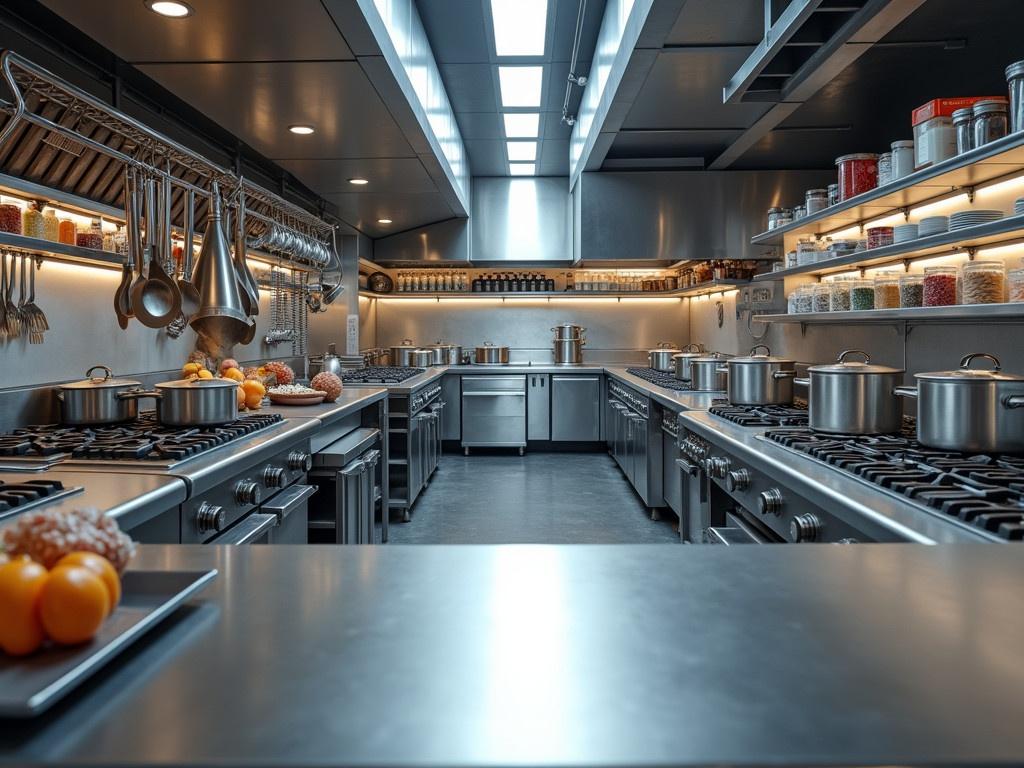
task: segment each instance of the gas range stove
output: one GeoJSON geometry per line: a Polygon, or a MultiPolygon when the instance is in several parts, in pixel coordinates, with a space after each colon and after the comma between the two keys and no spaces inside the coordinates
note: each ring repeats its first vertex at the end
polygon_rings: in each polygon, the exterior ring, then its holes
{"type": "Polygon", "coordinates": [[[936,511],[1010,541],[1024,541],[1024,457],[1003,455],[972,454],[931,449],[923,446],[915,440],[911,421],[900,435],[867,436],[826,434],[804,429],[767,430],[763,438],[829,465],[835,469],[886,491],[920,507],[936,511]]]}
{"type": "Polygon", "coordinates": [[[650,368],[644,368],[636,367],[634,368],[627,368],[626,372],[657,386],[674,391],[690,391],[691,387],[688,381],[676,379],[673,374],[655,370],[650,368]]]}
{"type": "Polygon", "coordinates": [[[341,378],[344,384],[352,385],[389,384],[397,384],[426,372],[425,368],[409,367],[377,366],[358,369],[349,370],[342,373],[341,378]]]}
{"type": "Polygon", "coordinates": [[[714,402],[709,412],[714,415],[741,426],[754,427],[806,427],[810,421],[806,405],[798,403],[790,406],[778,405],[764,405],[760,406],[744,405],[732,405],[726,400],[719,400],[714,402]]]}
{"type": "Polygon", "coordinates": [[[130,463],[168,470],[184,461],[267,428],[282,421],[279,414],[247,414],[228,424],[212,427],[167,427],[157,421],[155,411],[143,412],[132,422],[104,426],[80,427],[57,424],[28,426],[0,435],[0,465],[51,467],[56,464],[101,462],[111,464],[130,463]]]}
{"type": "Polygon", "coordinates": [[[0,480],[0,518],[16,513],[20,513],[41,505],[48,505],[66,497],[81,493],[84,489],[79,486],[65,486],[62,481],[50,478],[44,478],[12,482],[0,480]]]}

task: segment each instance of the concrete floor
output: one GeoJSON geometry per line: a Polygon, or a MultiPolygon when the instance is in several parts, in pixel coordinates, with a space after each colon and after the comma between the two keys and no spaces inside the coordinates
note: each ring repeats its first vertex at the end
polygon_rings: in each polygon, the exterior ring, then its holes
{"type": "Polygon", "coordinates": [[[673,529],[674,515],[666,509],[660,521],[654,521],[611,457],[605,452],[571,453],[528,453],[523,458],[511,452],[495,452],[470,455],[445,454],[428,488],[422,492],[413,509],[411,523],[391,522],[390,541],[396,544],[490,544],[531,543],[552,544],[679,543],[678,535],[673,529]]]}

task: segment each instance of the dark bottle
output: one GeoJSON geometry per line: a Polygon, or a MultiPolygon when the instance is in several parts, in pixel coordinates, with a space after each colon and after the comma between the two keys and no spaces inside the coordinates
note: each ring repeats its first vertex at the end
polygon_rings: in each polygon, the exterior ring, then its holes
{"type": "Polygon", "coordinates": [[[483,292],[492,292],[493,288],[493,280],[492,275],[488,274],[483,278],[483,292]]]}
{"type": "Polygon", "coordinates": [[[507,274],[501,273],[498,281],[499,285],[498,290],[501,292],[507,292],[509,283],[507,274]]]}
{"type": "Polygon", "coordinates": [[[477,275],[473,280],[471,286],[471,292],[481,292],[483,282],[481,276],[477,275]]]}
{"type": "MultiPolygon", "coordinates": [[[[573,272],[566,272],[566,291],[575,291],[575,276],[573,272]]],[[[548,289],[553,291],[553,288],[548,289]]]]}
{"type": "Polygon", "coordinates": [[[510,280],[509,286],[509,290],[513,292],[520,292],[520,282],[519,278],[518,273],[513,273],[510,280]]]}
{"type": "Polygon", "coordinates": [[[537,279],[535,274],[531,274],[528,281],[527,286],[527,290],[534,293],[537,289],[537,279]]]}

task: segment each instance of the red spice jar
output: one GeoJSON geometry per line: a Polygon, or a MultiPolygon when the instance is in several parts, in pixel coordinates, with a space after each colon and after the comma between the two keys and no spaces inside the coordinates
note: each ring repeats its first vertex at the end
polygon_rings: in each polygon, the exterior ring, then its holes
{"type": "Polygon", "coordinates": [[[17,205],[8,203],[4,203],[0,205],[0,231],[18,234],[22,234],[22,209],[17,205]]]}
{"type": "Polygon", "coordinates": [[[59,242],[71,245],[76,245],[76,238],[77,230],[75,222],[70,219],[61,219],[59,223],[59,242]]]}
{"type": "Polygon", "coordinates": [[[957,304],[957,269],[953,267],[930,267],[925,269],[923,285],[923,306],[948,306],[957,304]]]}
{"type": "Polygon", "coordinates": [[[841,202],[878,187],[878,154],[860,153],[841,156],[835,160],[838,170],[838,181],[839,201],[841,202]]]}

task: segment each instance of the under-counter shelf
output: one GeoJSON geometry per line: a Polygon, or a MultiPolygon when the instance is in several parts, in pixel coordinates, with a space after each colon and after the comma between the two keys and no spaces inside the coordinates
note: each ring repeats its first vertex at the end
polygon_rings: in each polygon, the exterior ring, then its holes
{"type": "Polygon", "coordinates": [[[912,324],[935,323],[965,323],[1024,322],[1024,302],[1011,303],[930,307],[811,313],[771,314],[756,315],[756,321],[768,323],[783,323],[807,325],[814,324],[886,324],[903,323],[912,324]]]}
{"type": "Polygon", "coordinates": [[[751,241],[754,245],[783,245],[786,236],[815,235],[853,226],[863,221],[898,212],[906,208],[940,198],[947,194],[970,189],[981,184],[1024,171],[1024,132],[1017,132],[948,160],[920,170],[894,182],[872,190],[788,224],[755,236],[751,241]]]}
{"type": "Polygon", "coordinates": [[[599,298],[617,298],[621,299],[642,298],[682,298],[705,295],[733,290],[750,282],[746,280],[714,280],[671,291],[647,291],[633,292],[611,291],[564,291],[506,292],[405,292],[379,293],[361,290],[359,295],[374,298],[401,299],[435,299],[439,301],[447,299],[504,299],[508,298],[548,300],[561,298],[574,299],[599,298]]]}
{"type": "Polygon", "coordinates": [[[800,275],[825,275],[910,261],[956,251],[972,253],[974,249],[988,246],[1007,245],[1024,240],[1024,215],[1014,215],[984,224],[929,236],[887,246],[860,251],[844,256],[822,260],[809,264],[756,275],[754,281],[774,280],[800,275]]]}

